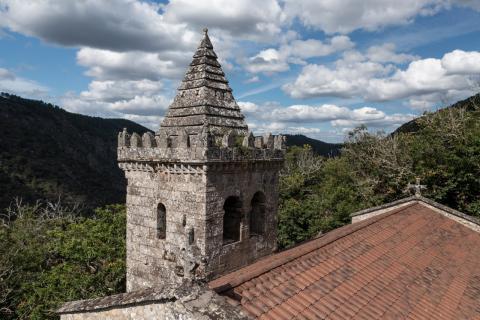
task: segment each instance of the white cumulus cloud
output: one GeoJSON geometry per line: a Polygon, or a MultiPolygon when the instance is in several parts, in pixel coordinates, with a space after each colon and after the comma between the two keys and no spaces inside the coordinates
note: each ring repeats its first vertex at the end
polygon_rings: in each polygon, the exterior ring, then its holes
{"type": "Polygon", "coordinates": [[[384,63],[386,62],[390,62],[398,64],[409,62],[418,59],[418,56],[413,55],[404,53],[396,53],[396,46],[392,43],[386,43],[381,45],[375,46],[368,48],[366,55],[369,60],[371,61],[384,63]]]}
{"type": "Polygon", "coordinates": [[[151,2],[124,0],[107,0],[103,1],[91,0],[75,1],[41,0],[26,1],[2,0],[0,4],[0,26],[10,30],[39,38],[47,42],[76,47],[86,46],[96,48],[120,51],[132,50],[159,51],[185,48],[189,48],[195,35],[186,28],[184,24],[165,23],[164,18],[159,13],[160,6],[151,2]]]}
{"type": "Polygon", "coordinates": [[[130,80],[137,79],[146,79],[155,80],[163,78],[179,78],[184,73],[192,54],[191,52],[185,53],[177,53],[173,56],[161,55],[154,53],[136,51],[126,52],[116,52],[107,50],[87,48],[83,48],[78,51],[77,56],[78,64],[88,68],[86,74],[97,79],[126,79],[130,80]]]}
{"type": "Polygon", "coordinates": [[[238,104],[240,108],[243,113],[253,113],[258,111],[259,109],[258,105],[254,103],[250,102],[243,102],[239,101],[238,104]]]}
{"type": "Polygon", "coordinates": [[[245,68],[248,72],[255,73],[261,72],[269,74],[270,73],[286,71],[289,69],[289,65],[283,58],[278,50],[272,48],[268,48],[270,49],[263,50],[256,55],[250,58],[245,68]]]}
{"type": "MultiPolygon", "coordinates": [[[[475,82],[480,74],[480,53],[475,51],[469,52],[456,50],[444,55],[442,59],[428,58],[411,61],[405,69],[389,63],[393,59],[391,55],[389,59],[381,59],[370,51],[365,55],[355,52],[350,52],[330,66],[313,64],[305,66],[294,82],[282,86],[285,92],[295,98],[303,98],[327,96],[332,96],[348,98],[359,97],[368,101],[389,101],[407,98],[414,98],[412,106],[417,107],[422,106],[421,97],[426,97],[430,100],[433,96],[458,96],[459,91],[465,94],[473,93],[475,82]],[[386,62],[375,62],[374,60],[386,62]]],[[[394,57],[399,55],[394,53],[394,57]]],[[[408,60],[413,58],[408,56],[408,60]]]]}
{"type": "Polygon", "coordinates": [[[50,90],[45,86],[40,84],[35,81],[21,77],[19,77],[9,70],[0,67],[0,92],[14,93],[18,95],[36,98],[43,98],[48,94],[50,90]]]}
{"type": "Polygon", "coordinates": [[[257,41],[268,40],[272,41],[281,31],[281,26],[285,19],[285,15],[279,3],[275,0],[264,0],[260,1],[250,0],[235,1],[225,0],[171,0],[164,8],[164,17],[166,21],[176,23],[187,23],[197,29],[207,27],[227,31],[234,36],[257,41]]]}
{"type": "MultiPolygon", "coordinates": [[[[364,124],[370,127],[385,128],[393,129],[401,124],[414,118],[414,114],[404,113],[400,113],[388,114],[383,111],[373,107],[368,107],[350,108],[333,104],[324,104],[316,106],[310,105],[293,105],[285,107],[274,105],[260,105],[250,102],[239,102],[239,106],[248,106],[247,121],[254,124],[255,128],[265,127],[275,131],[283,129],[291,133],[296,132],[290,128],[308,128],[313,131],[316,128],[321,131],[317,126],[327,122],[334,127],[345,128],[350,128],[364,124]],[[262,126],[257,124],[262,122],[262,126]]],[[[308,133],[306,129],[303,133],[308,133]]]]}
{"type": "Polygon", "coordinates": [[[285,0],[285,13],[292,19],[296,17],[306,26],[324,31],[329,34],[336,33],[341,33],[346,34],[358,29],[363,29],[371,31],[384,27],[394,25],[400,25],[410,23],[417,15],[430,15],[435,13],[446,6],[445,0],[405,0],[401,1],[393,0],[345,0],[341,1],[333,0],[305,0],[301,1],[291,0],[285,0]]]}
{"type": "Polygon", "coordinates": [[[289,70],[289,63],[302,64],[306,64],[305,59],[327,56],[337,52],[345,51],[354,47],[354,43],[346,36],[335,36],[324,42],[316,39],[301,40],[297,39],[282,45],[277,49],[273,48],[269,48],[261,51],[256,55],[248,59],[244,64],[246,70],[252,73],[257,73],[262,72],[268,74],[277,72],[281,72],[289,70]]]}
{"type": "Polygon", "coordinates": [[[304,67],[294,82],[283,86],[284,91],[292,97],[297,98],[303,98],[323,96],[331,96],[348,98],[364,94],[365,88],[369,86],[371,79],[388,76],[393,70],[393,65],[384,65],[380,63],[368,61],[350,61],[342,59],[337,61],[333,67],[328,67],[324,65],[310,64],[304,67]]]}
{"type": "Polygon", "coordinates": [[[107,80],[103,81],[95,80],[90,83],[88,89],[83,91],[79,94],[69,93],[65,95],[61,98],[61,105],[72,112],[86,113],[92,115],[111,118],[113,117],[124,118],[136,121],[150,128],[154,129],[158,128],[160,121],[172,100],[163,90],[163,82],[144,79],[142,80],[107,80]],[[153,123],[153,120],[158,120],[158,123],[153,123]]]}
{"type": "Polygon", "coordinates": [[[448,73],[455,74],[472,74],[476,73],[480,74],[480,52],[475,51],[467,52],[460,50],[455,50],[451,52],[446,54],[445,54],[441,61],[442,68],[444,68],[448,73]]]}

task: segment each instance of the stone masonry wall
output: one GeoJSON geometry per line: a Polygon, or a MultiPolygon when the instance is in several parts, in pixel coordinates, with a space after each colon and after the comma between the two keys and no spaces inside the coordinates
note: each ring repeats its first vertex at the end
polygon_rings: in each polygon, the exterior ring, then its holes
{"type": "Polygon", "coordinates": [[[211,279],[248,264],[263,256],[270,254],[276,249],[276,235],[278,196],[278,163],[258,163],[248,165],[230,166],[226,165],[210,170],[207,175],[207,193],[206,222],[207,227],[205,239],[209,263],[207,267],[207,273],[211,279]],[[223,245],[223,234],[224,204],[226,199],[231,196],[236,196],[242,201],[242,215],[240,227],[240,241],[223,245]],[[264,193],[266,200],[266,205],[264,226],[265,230],[263,235],[251,235],[249,228],[252,198],[256,192],[264,193]]]}
{"type": "Polygon", "coordinates": [[[243,320],[249,319],[245,316],[241,316],[239,310],[237,315],[233,315],[224,311],[224,305],[220,308],[216,307],[212,312],[212,314],[204,314],[190,310],[180,301],[174,302],[152,303],[133,305],[121,307],[115,307],[108,309],[91,312],[85,312],[66,314],[61,314],[61,320],[124,320],[139,319],[172,320],[190,320],[223,319],[245,319],[243,320]]]}
{"type": "Polygon", "coordinates": [[[249,318],[238,308],[229,303],[226,298],[217,294],[204,286],[199,286],[194,283],[184,283],[176,288],[161,287],[154,289],[146,289],[134,292],[93,299],[68,302],[57,310],[62,320],[121,320],[144,319],[167,320],[202,320],[213,319],[245,320],[249,318]]]}
{"type": "Polygon", "coordinates": [[[188,259],[188,255],[205,247],[201,238],[197,238],[194,244],[188,246],[188,230],[198,230],[204,228],[203,221],[199,220],[199,212],[204,211],[205,205],[205,176],[200,174],[176,174],[166,171],[152,172],[128,171],[126,175],[128,180],[127,199],[127,291],[156,286],[165,283],[174,283],[181,280],[185,272],[184,267],[188,259]],[[160,202],[166,207],[166,239],[157,239],[157,207],[160,202]]]}
{"type": "Polygon", "coordinates": [[[211,164],[192,169],[190,173],[165,170],[153,171],[144,170],[126,171],[128,181],[127,196],[127,292],[170,283],[180,283],[184,278],[199,279],[210,279],[250,263],[259,258],[273,252],[276,248],[276,215],[278,203],[278,162],[252,163],[247,162],[235,164],[211,164]],[[223,246],[223,230],[224,202],[230,196],[238,196],[242,202],[242,213],[240,241],[223,246]],[[252,197],[258,192],[262,192],[266,199],[265,208],[264,235],[250,236],[249,223],[252,197]],[[165,206],[167,220],[166,239],[157,239],[157,207],[160,202],[165,206]]]}
{"type": "Polygon", "coordinates": [[[115,308],[93,312],[86,312],[61,315],[61,320],[96,320],[100,319],[107,320],[142,319],[163,319],[167,320],[190,319],[194,319],[191,314],[183,314],[176,305],[175,303],[156,303],[144,305],[131,306],[120,308],[115,308]]]}

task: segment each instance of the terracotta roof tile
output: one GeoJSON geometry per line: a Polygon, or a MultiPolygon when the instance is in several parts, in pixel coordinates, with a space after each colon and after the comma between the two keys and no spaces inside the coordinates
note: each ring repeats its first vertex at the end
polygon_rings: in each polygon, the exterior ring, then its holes
{"type": "Polygon", "coordinates": [[[257,317],[263,314],[264,312],[252,303],[250,302],[246,302],[248,303],[243,303],[242,306],[249,314],[255,317],[257,317]]]}
{"type": "Polygon", "coordinates": [[[298,316],[297,314],[297,318],[301,318],[299,317],[306,319],[314,319],[318,318],[318,314],[313,310],[310,309],[310,308],[306,308],[308,309],[304,309],[298,316]]]}
{"type": "Polygon", "coordinates": [[[209,286],[221,294],[230,289],[240,297],[241,305],[250,316],[262,319],[457,319],[480,319],[480,234],[444,216],[420,203],[415,203],[336,230],[289,250],[278,253],[211,282],[209,286]]]}

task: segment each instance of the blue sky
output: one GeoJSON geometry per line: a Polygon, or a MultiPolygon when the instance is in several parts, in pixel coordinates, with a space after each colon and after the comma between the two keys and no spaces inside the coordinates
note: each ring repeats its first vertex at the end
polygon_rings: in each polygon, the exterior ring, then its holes
{"type": "Polygon", "coordinates": [[[164,2],[132,0],[78,1],[44,0],[26,1],[0,0],[0,90],[54,103],[72,112],[105,117],[128,118],[156,130],[171,101],[202,35],[201,29],[206,26],[238,103],[246,116],[250,128],[257,133],[272,132],[300,133],[326,141],[342,141],[348,131],[363,123],[373,130],[390,131],[423,112],[467,97],[480,91],[480,0],[266,0],[262,1],[192,0],[175,0],[164,2]]]}

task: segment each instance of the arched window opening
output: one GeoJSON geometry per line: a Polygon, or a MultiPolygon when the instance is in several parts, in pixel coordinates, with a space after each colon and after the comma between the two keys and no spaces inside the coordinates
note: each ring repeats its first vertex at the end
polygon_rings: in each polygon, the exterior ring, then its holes
{"type": "Polygon", "coordinates": [[[161,203],[159,203],[157,207],[157,238],[160,239],[165,239],[166,237],[166,210],[165,206],[161,203]]]}
{"type": "Polygon", "coordinates": [[[232,196],[226,199],[224,206],[223,232],[223,243],[227,244],[239,241],[240,239],[240,226],[242,215],[242,205],[241,201],[238,197],[232,196]]]}
{"type": "Polygon", "coordinates": [[[261,192],[257,192],[253,197],[251,202],[250,223],[250,236],[263,235],[265,231],[265,218],[266,204],[265,206],[266,200],[265,195],[261,192]]]}

